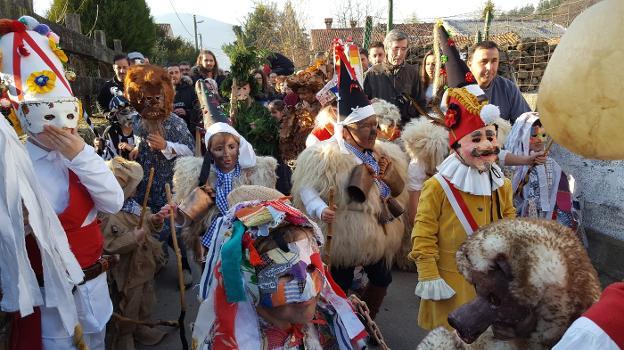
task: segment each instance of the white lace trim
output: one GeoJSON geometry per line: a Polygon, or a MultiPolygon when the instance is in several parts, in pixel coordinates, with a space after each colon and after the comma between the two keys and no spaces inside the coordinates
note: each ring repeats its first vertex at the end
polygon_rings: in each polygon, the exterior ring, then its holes
{"type": "Polygon", "coordinates": [[[432,300],[445,300],[450,298],[455,295],[455,291],[441,278],[437,278],[439,279],[418,282],[415,289],[415,295],[423,299],[432,300]]]}
{"type": "Polygon", "coordinates": [[[490,174],[486,172],[481,173],[476,169],[461,162],[454,152],[446,158],[437,168],[439,173],[451,182],[458,190],[475,195],[486,196],[491,196],[493,192],[504,184],[504,176],[502,171],[498,165],[492,164],[491,176],[492,182],[490,184],[490,174]]]}

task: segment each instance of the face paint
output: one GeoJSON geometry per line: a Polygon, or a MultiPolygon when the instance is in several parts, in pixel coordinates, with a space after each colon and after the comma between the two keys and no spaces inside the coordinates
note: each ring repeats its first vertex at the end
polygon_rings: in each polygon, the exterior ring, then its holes
{"type": "Polygon", "coordinates": [[[44,125],[52,125],[61,128],[77,129],[79,115],[79,106],[77,98],[64,98],[51,101],[25,102],[18,107],[18,114],[21,124],[30,132],[34,134],[41,133],[44,125]]]}
{"type": "Polygon", "coordinates": [[[262,257],[267,264],[257,270],[258,279],[259,303],[265,307],[277,307],[293,303],[305,302],[319,295],[324,282],[322,266],[318,266],[320,259],[318,248],[308,238],[288,243],[289,253],[277,248],[267,251],[262,257]]]}
{"type": "Polygon", "coordinates": [[[500,151],[497,140],[495,126],[491,125],[478,129],[463,137],[459,141],[460,147],[457,151],[461,158],[467,165],[475,168],[481,171],[488,171],[493,163],[497,160],[497,156],[500,151]]]}

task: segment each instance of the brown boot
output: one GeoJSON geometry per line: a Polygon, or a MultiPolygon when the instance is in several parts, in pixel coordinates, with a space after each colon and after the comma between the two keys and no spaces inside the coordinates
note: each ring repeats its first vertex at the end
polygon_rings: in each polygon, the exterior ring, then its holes
{"type": "Polygon", "coordinates": [[[369,309],[371,319],[375,319],[375,318],[386,295],[387,289],[386,287],[381,287],[375,286],[369,283],[368,286],[362,296],[362,300],[366,303],[369,309]]]}

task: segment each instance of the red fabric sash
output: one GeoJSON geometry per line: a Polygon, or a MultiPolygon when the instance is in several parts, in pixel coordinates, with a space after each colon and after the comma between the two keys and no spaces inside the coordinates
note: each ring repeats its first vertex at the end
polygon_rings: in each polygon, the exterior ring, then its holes
{"type": "Polygon", "coordinates": [[[328,139],[331,138],[332,134],[326,129],[328,128],[317,128],[313,129],[312,133],[319,141],[323,141],[328,139]]]}
{"type": "Polygon", "coordinates": [[[96,263],[101,256],[103,249],[104,239],[100,230],[99,219],[86,226],[81,227],[89,213],[94,206],[93,200],[85,186],[81,184],[77,175],[69,170],[69,203],[66,209],[58,216],[66,233],[70,247],[77,259],[80,265],[83,269],[96,263]]]}
{"type": "Polygon", "coordinates": [[[624,282],[619,282],[609,285],[603,292],[599,301],[586,311],[582,316],[589,318],[603,330],[620,348],[624,349],[624,334],[623,330],[624,320],[624,282]]]}
{"type": "Polygon", "coordinates": [[[473,231],[476,231],[479,227],[479,226],[474,219],[468,208],[468,207],[460,193],[448,179],[444,178],[451,190],[455,199],[459,205],[463,214],[466,218],[473,231]]]}

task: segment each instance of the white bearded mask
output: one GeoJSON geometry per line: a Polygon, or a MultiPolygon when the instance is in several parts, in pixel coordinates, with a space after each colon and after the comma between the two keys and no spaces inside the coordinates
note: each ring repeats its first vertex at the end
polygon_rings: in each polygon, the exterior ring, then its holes
{"type": "Polygon", "coordinates": [[[31,17],[25,16],[18,20],[26,26],[26,30],[22,30],[18,26],[14,26],[16,30],[0,37],[1,67],[0,75],[8,86],[9,99],[15,108],[22,127],[30,133],[35,134],[42,132],[44,125],[52,125],[62,128],[76,129],[81,111],[80,102],[74,97],[62,63],[67,61],[66,55],[57,47],[58,37],[45,24],[41,24],[31,17]]]}

